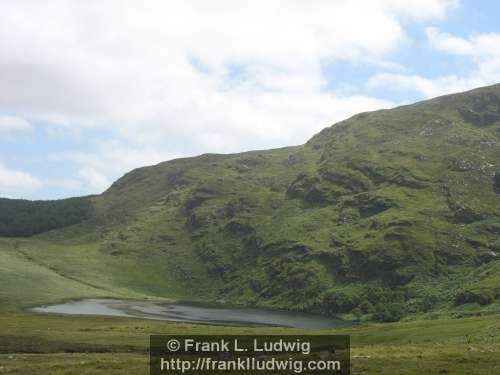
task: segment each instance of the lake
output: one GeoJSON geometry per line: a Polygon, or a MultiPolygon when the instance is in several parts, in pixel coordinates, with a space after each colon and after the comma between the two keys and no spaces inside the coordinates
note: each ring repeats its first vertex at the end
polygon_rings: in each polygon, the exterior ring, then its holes
{"type": "Polygon", "coordinates": [[[74,315],[95,315],[150,319],[176,322],[228,326],[273,326],[309,329],[319,329],[351,326],[353,322],[311,314],[296,312],[250,308],[231,307],[219,305],[192,303],[157,303],[145,301],[135,301],[112,299],[85,299],[78,301],[71,301],[66,303],[33,308],[31,311],[42,313],[69,314],[74,315]]]}

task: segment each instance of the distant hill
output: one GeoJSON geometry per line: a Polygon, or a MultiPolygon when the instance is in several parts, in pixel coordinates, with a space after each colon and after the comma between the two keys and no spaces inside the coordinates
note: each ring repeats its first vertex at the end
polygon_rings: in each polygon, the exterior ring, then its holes
{"type": "MultiPolygon", "coordinates": [[[[229,155],[206,154],[199,157],[180,159],[134,170],[115,182],[105,193],[88,199],[55,203],[33,203],[36,214],[31,217],[28,203],[0,201],[0,231],[6,235],[27,235],[83,221],[76,225],[42,235],[39,240],[56,242],[73,240],[83,242],[90,234],[102,258],[132,263],[148,277],[165,280],[178,286],[178,296],[195,296],[246,304],[315,311],[329,314],[344,313],[363,318],[392,321],[409,314],[468,305],[483,309],[497,304],[500,297],[500,126],[500,84],[397,108],[360,114],[325,129],[301,146],[229,155]],[[151,262],[164,271],[148,268],[151,262]],[[52,225],[40,224],[48,217],[52,225]]],[[[120,283],[132,289],[139,286],[121,274],[120,283]]],[[[163,294],[144,280],[139,289],[163,294]]]]}

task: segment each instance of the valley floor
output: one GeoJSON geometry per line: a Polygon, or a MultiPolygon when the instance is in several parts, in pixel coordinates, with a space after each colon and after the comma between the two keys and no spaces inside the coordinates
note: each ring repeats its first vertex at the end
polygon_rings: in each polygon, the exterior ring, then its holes
{"type": "MultiPolygon", "coordinates": [[[[40,315],[28,313],[1,313],[0,318],[0,374],[148,374],[148,360],[147,347],[150,334],[280,334],[305,333],[298,330],[275,328],[239,328],[178,324],[146,320],[100,317],[81,317],[50,315],[40,315]]],[[[500,373],[500,320],[498,315],[459,319],[424,320],[386,324],[368,324],[334,331],[335,333],[351,335],[352,374],[495,374],[500,373]]],[[[333,333],[325,330],[321,333],[333,333]]]]}
{"type": "MultiPolygon", "coordinates": [[[[37,241],[0,240],[0,374],[74,375],[95,374],[148,374],[148,343],[150,334],[282,334],[305,333],[298,330],[274,328],[236,328],[167,323],[159,321],[104,317],[47,315],[24,312],[27,307],[59,302],[68,299],[98,297],[139,298],[154,298],[155,293],[146,294],[155,285],[168,291],[173,298],[177,290],[169,290],[168,280],[145,279],[142,270],[134,268],[134,262],[127,263],[121,262],[122,272],[117,274],[115,264],[90,245],[72,246],[72,251],[63,251],[66,246],[45,244],[37,241]],[[122,287],[133,284],[133,289],[122,287]],[[144,279],[149,283],[142,285],[144,279]]],[[[351,335],[352,351],[352,374],[468,374],[500,374],[500,314],[492,314],[459,319],[443,318],[384,324],[364,324],[354,327],[334,330],[334,333],[351,335]]],[[[327,334],[333,331],[320,331],[327,334]]]]}

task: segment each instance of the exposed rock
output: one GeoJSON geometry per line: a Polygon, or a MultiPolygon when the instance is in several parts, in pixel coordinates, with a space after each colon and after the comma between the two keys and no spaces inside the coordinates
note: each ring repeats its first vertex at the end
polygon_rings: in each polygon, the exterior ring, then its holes
{"type": "Polygon", "coordinates": [[[457,208],[454,212],[454,221],[457,223],[465,224],[469,224],[483,219],[484,218],[482,214],[469,207],[466,206],[462,206],[457,208]]]}
{"type": "Polygon", "coordinates": [[[463,159],[459,159],[452,162],[450,166],[450,170],[457,172],[464,172],[469,171],[473,169],[473,164],[471,161],[463,159]]]}

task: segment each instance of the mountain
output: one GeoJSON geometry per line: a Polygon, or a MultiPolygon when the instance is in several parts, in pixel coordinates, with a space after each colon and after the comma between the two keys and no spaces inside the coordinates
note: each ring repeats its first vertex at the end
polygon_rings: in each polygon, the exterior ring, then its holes
{"type": "Polygon", "coordinates": [[[141,295],[217,301],[312,311],[388,321],[397,320],[406,315],[431,311],[461,311],[494,309],[500,302],[500,84],[397,108],[359,114],[325,129],[301,146],[228,155],[207,154],[191,158],[178,159],[131,171],[117,181],[101,195],[55,203],[0,201],[0,233],[5,236],[40,233],[29,239],[4,240],[26,259],[94,290],[63,297],[90,295],[123,295],[125,290],[141,295]],[[35,223],[30,224],[17,217],[29,207],[38,206],[35,223]],[[70,212],[69,219],[54,221],[49,226],[38,224],[58,212],[70,212]],[[16,206],[12,213],[6,216],[4,209],[16,206]],[[25,223],[21,231],[14,223],[25,223]]]}

